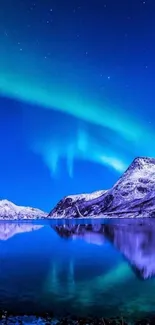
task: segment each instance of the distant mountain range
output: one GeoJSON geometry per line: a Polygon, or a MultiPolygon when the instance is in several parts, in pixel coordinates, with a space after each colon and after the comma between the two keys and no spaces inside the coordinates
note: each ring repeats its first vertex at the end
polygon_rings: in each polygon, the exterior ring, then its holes
{"type": "Polygon", "coordinates": [[[69,195],[60,200],[54,209],[48,214],[38,209],[27,207],[20,207],[6,200],[0,200],[0,219],[15,220],[23,219],[66,218],[73,218],[118,217],[144,217],[146,216],[155,217],[155,158],[137,157],[122,176],[111,189],[98,191],[89,194],[69,195]]]}

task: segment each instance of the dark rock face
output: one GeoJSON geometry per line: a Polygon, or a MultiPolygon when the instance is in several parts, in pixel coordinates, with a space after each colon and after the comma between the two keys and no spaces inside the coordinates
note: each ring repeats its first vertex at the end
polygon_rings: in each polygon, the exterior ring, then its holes
{"type": "Polygon", "coordinates": [[[125,214],[129,213],[137,216],[143,211],[153,212],[155,205],[155,159],[151,158],[143,157],[145,158],[136,158],[126,171],[122,176],[112,188],[106,191],[102,191],[96,192],[90,194],[76,195],[66,197],[61,200],[54,209],[50,212],[49,217],[62,218],[75,218],[92,217],[105,216],[103,217],[114,216],[120,214],[125,214]]]}
{"type": "Polygon", "coordinates": [[[80,218],[84,216],[87,216],[88,214],[92,216],[95,214],[93,213],[99,214],[101,210],[102,205],[104,204],[103,202],[103,198],[105,194],[106,191],[100,191],[90,194],[85,194],[65,197],[58,203],[54,209],[50,212],[49,217],[64,218],[64,217],[71,218],[73,217],[80,218]]]}

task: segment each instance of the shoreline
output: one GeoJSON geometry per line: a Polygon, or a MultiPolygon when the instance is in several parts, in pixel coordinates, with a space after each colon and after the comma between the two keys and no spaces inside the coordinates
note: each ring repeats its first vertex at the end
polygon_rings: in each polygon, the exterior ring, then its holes
{"type": "Polygon", "coordinates": [[[19,218],[14,219],[10,218],[1,218],[0,216],[0,221],[20,221],[30,221],[28,222],[35,221],[46,221],[69,220],[69,221],[73,220],[77,221],[84,220],[93,220],[118,219],[132,219],[130,220],[137,219],[155,219],[155,217],[148,215],[147,214],[147,213],[142,216],[141,215],[130,217],[132,216],[127,216],[132,214],[130,213],[123,213],[122,212],[123,216],[119,214],[111,214],[107,215],[107,214],[101,217],[102,216],[92,217],[93,216],[87,217],[79,217],[81,218],[69,217],[70,218],[65,217],[61,218],[63,217],[38,218],[30,218],[32,219],[26,218],[19,218]]]}

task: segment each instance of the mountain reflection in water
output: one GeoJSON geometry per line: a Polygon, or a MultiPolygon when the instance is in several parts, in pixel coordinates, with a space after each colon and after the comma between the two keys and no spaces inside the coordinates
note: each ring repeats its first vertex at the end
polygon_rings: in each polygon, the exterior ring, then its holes
{"type": "Polygon", "coordinates": [[[73,239],[80,238],[84,240],[88,243],[99,245],[104,245],[106,239],[110,241],[123,255],[134,269],[138,276],[142,278],[146,279],[150,277],[155,276],[155,220],[147,220],[139,221],[135,223],[130,221],[130,226],[127,220],[120,220],[118,224],[77,225],[70,225],[58,226],[54,227],[55,231],[63,238],[68,238],[72,237],[73,239]]]}
{"type": "Polygon", "coordinates": [[[141,219],[79,220],[58,220],[38,222],[0,222],[0,308],[20,311],[24,313],[38,311],[47,312],[53,311],[59,314],[69,312],[76,314],[87,315],[91,310],[92,314],[115,316],[121,314],[139,317],[146,313],[154,311],[155,267],[155,219],[141,219]]]}

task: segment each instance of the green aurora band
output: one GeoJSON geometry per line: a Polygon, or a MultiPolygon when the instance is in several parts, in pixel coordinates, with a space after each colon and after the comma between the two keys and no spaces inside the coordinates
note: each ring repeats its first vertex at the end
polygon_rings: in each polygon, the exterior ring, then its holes
{"type": "MultiPolygon", "coordinates": [[[[0,94],[4,96],[22,101],[26,103],[39,106],[43,109],[57,111],[67,114],[87,123],[103,128],[103,136],[106,128],[117,136],[112,139],[115,144],[115,138],[120,137],[127,147],[133,148],[133,152],[148,155],[153,155],[152,150],[148,144],[149,142],[154,140],[154,133],[147,127],[143,124],[136,121],[128,114],[124,111],[105,103],[98,97],[96,98],[88,79],[84,78],[84,73],[88,72],[93,75],[89,67],[88,71],[83,72],[82,67],[79,69],[67,62],[62,63],[56,59],[52,61],[42,61],[38,54],[24,53],[21,54],[7,44],[1,53],[0,68],[0,94]],[[72,69],[72,74],[66,73],[72,69]]],[[[110,166],[120,172],[124,171],[129,162],[121,155],[120,157],[121,148],[113,150],[113,146],[109,148],[108,146],[103,148],[103,143],[99,144],[84,130],[78,129],[76,141],[72,141],[68,144],[65,153],[61,143],[52,144],[55,149],[54,153],[50,150],[51,140],[38,142],[37,139],[32,150],[42,155],[43,159],[50,169],[52,173],[55,173],[58,159],[63,155],[67,155],[69,175],[73,175],[73,161],[75,157],[89,160],[110,166]],[[84,148],[85,138],[87,138],[87,142],[92,141],[87,146],[87,153],[84,148]],[[81,150],[80,140],[84,149],[81,150]],[[92,147],[93,155],[90,151],[92,147]]],[[[33,106],[27,106],[27,110],[32,110],[33,106]]]]}
{"type": "Polygon", "coordinates": [[[57,110],[74,116],[75,117],[90,123],[109,128],[119,133],[124,138],[131,141],[136,141],[143,136],[144,129],[137,123],[127,115],[129,114],[124,113],[116,107],[110,107],[93,97],[93,93],[90,89],[86,89],[85,95],[83,91],[86,87],[84,87],[83,73],[74,68],[71,76],[67,77],[67,71],[72,68],[68,64],[64,62],[63,67],[61,62],[42,62],[38,57],[34,57],[31,53],[21,55],[12,49],[8,49],[5,53],[1,53],[0,70],[0,94],[21,100],[25,102],[41,106],[47,109],[57,110]],[[79,82],[75,84],[74,77],[75,76],[80,74],[80,88],[79,86],[79,82]],[[64,71],[60,75],[60,69],[64,71]]]}

